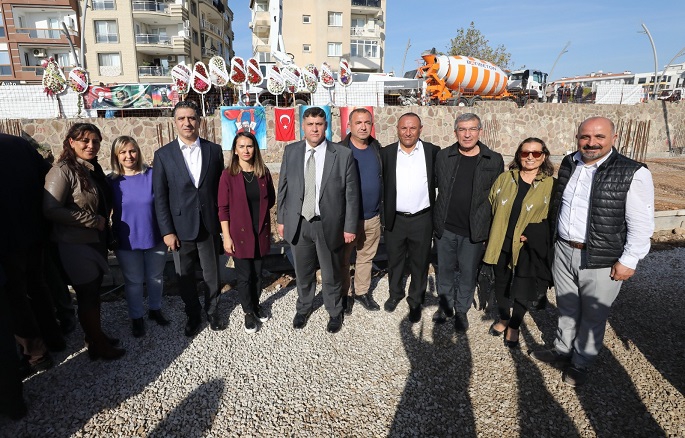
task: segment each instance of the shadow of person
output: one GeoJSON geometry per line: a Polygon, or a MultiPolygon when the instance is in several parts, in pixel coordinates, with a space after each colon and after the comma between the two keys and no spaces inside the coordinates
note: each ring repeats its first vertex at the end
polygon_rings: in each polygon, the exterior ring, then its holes
{"type": "Polygon", "coordinates": [[[219,408],[225,386],[224,380],[214,379],[200,385],[194,390],[162,420],[148,436],[152,438],[159,437],[179,436],[188,437],[198,437],[205,436],[211,429],[219,408]]]}
{"type": "Polygon", "coordinates": [[[425,318],[418,324],[413,324],[405,317],[400,324],[400,333],[404,348],[411,365],[410,371],[389,432],[389,437],[410,436],[448,436],[473,437],[477,436],[472,403],[468,392],[472,371],[472,359],[467,337],[463,335],[455,336],[453,324],[434,325],[425,318]],[[428,336],[425,332],[430,325],[433,329],[428,336]]]}

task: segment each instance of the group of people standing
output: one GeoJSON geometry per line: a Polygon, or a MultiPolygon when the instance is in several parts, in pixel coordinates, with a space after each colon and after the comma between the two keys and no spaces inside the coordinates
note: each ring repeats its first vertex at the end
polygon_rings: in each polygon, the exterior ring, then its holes
{"type": "MultiPolygon", "coordinates": [[[[107,248],[114,250],[122,270],[133,336],[145,335],[144,289],[147,293],[148,318],[165,327],[170,322],[162,312],[163,272],[168,253],[173,254],[186,315],[185,336],[194,337],[202,328],[202,310],[195,273],[200,266],[204,282],[204,313],[212,331],[227,327],[219,308],[219,254],[233,255],[238,280],[237,291],[245,317],[244,330],[252,334],[270,317],[260,305],[262,260],[270,251],[270,210],[277,201],[277,231],[292,249],[298,296],[292,328],[304,329],[313,310],[317,265],[321,269],[323,301],[330,318],[325,330],[336,334],[357,302],[369,311],[381,310],[371,293],[372,262],[383,234],[387,252],[389,297],[382,307],[392,313],[406,296],[411,323],[421,321],[433,240],[437,249],[439,305],[431,320],[438,325],[452,319],[457,332],[466,332],[478,274],[483,264],[493,267],[498,319],[490,326],[489,334],[502,337],[507,348],[519,347],[519,327],[527,310],[541,306],[551,283],[556,286],[559,327],[554,348],[530,353],[540,361],[564,365],[563,381],[574,386],[583,384],[601,346],[609,310],[624,281],[632,276],[639,260],[647,254],[653,227],[653,183],[648,168],[619,154],[613,146],[616,139],[614,123],[603,117],[592,117],[579,124],[576,153],[565,156],[556,181],[548,147],[542,139],[531,137],[521,141],[506,172],[502,156],[481,142],[482,122],[472,112],[457,116],[454,126],[456,142],[445,149],[421,140],[422,122],[416,113],[405,113],[397,120],[397,142],[383,147],[372,135],[373,115],[361,107],[349,114],[349,134],[339,143],[326,140],[326,112],[313,106],[302,114],[304,139],[284,148],[277,195],[270,173],[262,158],[257,140],[250,132],[236,135],[227,169],[220,146],[199,137],[200,111],[192,101],[178,102],[172,113],[178,138],[154,152],[154,168],[146,166],[136,139],[123,135],[111,142],[111,175],[106,176],[96,159],[103,139],[96,125],[76,122],[68,131],[61,155],[49,172],[31,155],[21,180],[23,194],[34,188],[22,214],[41,214],[34,200],[42,201],[42,214],[50,223],[63,268],[77,296],[78,315],[91,359],[117,359],[126,354],[117,341],[102,330],[99,289],[107,269],[107,248]],[[350,256],[356,250],[354,287],[350,279],[350,256]],[[406,265],[412,277],[405,295],[402,281],[406,265]],[[44,191],[37,183],[44,178],[44,191]]],[[[36,262],[29,254],[40,242],[20,243],[3,234],[0,273],[14,315],[31,314],[27,307],[27,269],[16,271],[17,261],[36,262]]],[[[45,350],[39,330],[30,330],[19,337],[23,354],[35,359],[45,350]]],[[[26,152],[20,138],[5,136],[1,140],[26,152]]],[[[16,335],[19,324],[15,316],[11,329],[16,335]]]]}

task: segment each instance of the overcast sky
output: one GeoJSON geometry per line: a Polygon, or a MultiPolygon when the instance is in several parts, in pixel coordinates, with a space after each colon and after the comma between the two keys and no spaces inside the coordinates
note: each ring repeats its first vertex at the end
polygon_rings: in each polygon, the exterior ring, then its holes
{"type": "MultiPolygon", "coordinates": [[[[418,2],[402,0],[387,0],[385,72],[395,71],[400,76],[407,43],[410,39],[404,70],[415,69],[419,64],[421,52],[434,47],[438,50],[446,51],[458,28],[468,28],[472,20],[493,46],[504,45],[511,54],[513,67],[539,68],[549,73],[555,60],[568,41],[570,45],[557,64],[551,79],[588,74],[600,71],[616,73],[628,70],[634,73],[654,71],[653,51],[648,38],[642,31],[643,22],[652,34],[657,51],[659,71],[681,50],[685,48],[685,0],[666,0],[654,2],[633,0],[532,1],[528,0],[505,1],[422,0],[418,2]]],[[[235,17],[233,24],[236,56],[251,57],[251,33],[247,26],[250,18],[249,0],[228,0],[235,17]]],[[[680,56],[674,63],[685,63],[685,56],[680,56]]]]}

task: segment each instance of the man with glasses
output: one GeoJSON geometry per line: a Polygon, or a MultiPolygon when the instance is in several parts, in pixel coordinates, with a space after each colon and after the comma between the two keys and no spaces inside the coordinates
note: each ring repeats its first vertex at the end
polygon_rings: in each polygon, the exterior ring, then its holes
{"type": "Polygon", "coordinates": [[[437,238],[438,268],[438,284],[439,306],[433,317],[434,323],[442,323],[454,316],[456,310],[455,326],[456,332],[465,332],[469,325],[466,313],[472,305],[478,268],[482,258],[491,223],[491,208],[488,198],[489,192],[495,180],[504,171],[504,163],[501,154],[494,152],[479,140],[482,130],[481,120],[476,114],[466,113],[457,117],[455,124],[456,143],[438,153],[435,169],[438,191],[433,219],[434,231],[437,238]],[[458,285],[456,281],[457,265],[459,274],[458,285]]]}

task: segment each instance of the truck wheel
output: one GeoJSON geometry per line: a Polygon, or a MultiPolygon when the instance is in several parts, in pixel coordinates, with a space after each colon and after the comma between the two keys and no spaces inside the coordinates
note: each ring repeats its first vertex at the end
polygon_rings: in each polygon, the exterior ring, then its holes
{"type": "Polygon", "coordinates": [[[525,106],[528,102],[528,97],[526,96],[522,96],[524,97],[519,98],[517,102],[517,103],[520,108],[525,106]]]}
{"type": "Polygon", "coordinates": [[[300,99],[296,99],[295,101],[295,105],[310,105],[304,100],[300,99]]]}
{"type": "Polygon", "coordinates": [[[465,97],[460,97],[456,102],[456,106],[464,107],[466,106],[470,106],[469,103],[468,99],[464,98],[465,97]]]}
{"type": "Polygon", "coordinates": [[[262,106],[275,106],[275,101],[274,101],[271,99],[264,99],[266,100],[262,101],[262,106]]]}
{"type": "Polygon", "coordinates": [[[476,96],[471,99],[470,100],[468,106],[471,107],[476,106],[474,105],[478,102],[480,102],[483,100],[480,96],[476,96]]]}

